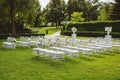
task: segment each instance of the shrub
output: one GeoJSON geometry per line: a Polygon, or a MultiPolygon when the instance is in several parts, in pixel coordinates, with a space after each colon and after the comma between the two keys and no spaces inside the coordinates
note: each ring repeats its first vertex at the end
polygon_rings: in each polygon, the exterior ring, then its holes
{"type": "MultiPolygon", "coordinates": [[[[106,37],[104,36],[108,33],[105,32],[102,32],[90,31],[78,31],[80,32],[76,32],[77,36],[91,37],[106,37]]],[[[72,35],[72,31],[62,31],[61,34],[64,35],[71,36],[72,35]]],[[[120,38],[120,33],[118,33],[112,32],[111,34],[113,38],[120,38]]]]}
{"type": "Polygon", "coordinates": [[[65,25],[63,25],[63,30],[65,30],[65,25]]]}
{"type": "Polygon", "coordinates": [[[95,21],[97,22],[84,22],[70,23],[68,24],[66,30],[70,30],[70,32],[72,27],[78,28],[76,29],[79,31],[103,31],[101,32],[105,31],[105,27],[108,26],[108,27],[112,26],[112,32],[120,32],[120,20],[118,21],[111,21],[99,22],[95,21]]]}

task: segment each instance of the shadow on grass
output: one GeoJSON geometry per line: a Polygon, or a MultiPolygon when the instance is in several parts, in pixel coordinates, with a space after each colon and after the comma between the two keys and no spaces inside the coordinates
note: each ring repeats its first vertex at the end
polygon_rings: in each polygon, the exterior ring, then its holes
{"type": "Polygon", "coordinates": [[[113,52],[104,52],[103,55],[114,56],[115,56],[115,53],[113,52]]]}
{"type": "Polygon", "coordinates": [[[77,57],[70,57],[66,56],[65,58],[65,62],[68,63],[72,63],[70,64],[76,63],[80,63],[77,59],[79,58],[77,57]]]}
{"type": "Polygon", "coordinates": [[[51,66],[52,67],[56,68],[63,67],[65,64],[65,62],[60,60],[55,60],[43,57],[41,57],[35,56],[37,57],[33,57],[29,60],[39,64],[40,63],[51,66]]]}
{"type": "Polygon", "coordinates": [[[3,48],[0,48],[0,51],[5,51],[10,49],[3,48]]]}
{"type": "Polygon", "coordinates": [[[120,54],[120,50],[113,50],[113,54],[120,54]]]}
{"type": "Polygon", "coordinates": [[[80,58],[78,61],[76,58],[70,57],[65,57],[65,60],[56,60],[48,58],[42,57],[41,57],[35,56],[37,57],[33,57],[29,60],[35,63],[39,64],[43,63],[42,64],[48,65],[52,67],[58,69],[56,68],[61,68],[65,66],[67,64],[73,64],[71,65],[75,64],[79,64],[78,63],[80,64],[80,60],[79,62],[80,58]]]}
{"type": "Polygon", "coordinates": [[[106,57],[100,54],[94,54],[90,56],[93,57],[100,58],[104,58],[106,57]]]}
{"type": "Polygon", "coordinates": [[[16,49],[3,48],[4,47],[0,48],[0,51],[4,51],[2,52],[7,51],[12,51],[16,49]]]}
{"type": "Polygon", "coordinates": [[[81,58],[79,59],[82,59],[86,61],[95,61],[95,59],[90,56],[92,55],[83,55],[79,57],[81,58]]]}
{"type": "Polygon", "coordinates": [[[26,47],[19,47],[21,46],[15,48],[18,50],[26,50],[31,49],[32,51],[32,48],[26,47]]]}
{"type": "Polygon", "coordinates": [[[30,49],[32,50],[32,48],[22,47],[16,47],[16,49],[11,49],[2,47],[1,46],[0,51],[16,51],[14,50],[19,51],[24,51],[30,49]]]}

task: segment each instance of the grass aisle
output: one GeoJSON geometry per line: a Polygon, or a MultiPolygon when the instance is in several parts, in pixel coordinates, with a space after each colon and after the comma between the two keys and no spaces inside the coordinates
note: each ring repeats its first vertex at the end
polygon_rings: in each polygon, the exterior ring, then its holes
{"type": "Polygon", "coordinates": [[[16,47],[18,48],[14,50],[6,49],[2,48],[1,43],[2,42],[0,39],[0,80],[120,80],[120,55],[118,51],[114,51],[114,54],[108,53],[101,54],[89,56],[82,55],[81,54],[79,58],[66,58],[66,61],[55,61],[49,60],[44,58],[36,57],[32,54],[32,48],[28,48],[16,47]]]}
{"type": "Polygon", "coordinates": [[[40,33],[46,34],[46,30],[48,30],[48,35],[54,34],[56,32],[60,30],[61,29],[56,29],[56,27],[43,27],[41,28],[37,27],[39,28],[34,28],[32,29],[39,31],[37,33],[41,34],[40,33]]]}

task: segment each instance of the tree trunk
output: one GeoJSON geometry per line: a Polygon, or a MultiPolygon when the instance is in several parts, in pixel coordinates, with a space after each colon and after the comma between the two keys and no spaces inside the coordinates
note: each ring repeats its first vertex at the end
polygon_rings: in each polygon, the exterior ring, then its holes
{"type": "Polygon", "coordinates": [[[15,9],[14,5],[11,5],[10,8],[10,13],[11,25],[12,36],[17,37],[16,34],[16,33],[15,20],[15,9]]]}

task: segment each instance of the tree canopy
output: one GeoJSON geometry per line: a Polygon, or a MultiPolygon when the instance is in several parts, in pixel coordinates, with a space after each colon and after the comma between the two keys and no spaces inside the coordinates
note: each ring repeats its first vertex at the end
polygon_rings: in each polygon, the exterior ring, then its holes
{"type": "Polygon", "coordinates": [[[86,19],[81,16],[83,16],[83,12],[73,12],[73,14],[71,14],[71,22],[82,22],[86,19]]]}
{"type": "Polygon", "coordinates": [[[9,24],[8,25],[8,29],[7,32],[10,28],[11,31],[10,31],[12,34],[12,36],[17,36],[16,33],[16,28],[17,26],[21,26],[21,27],[25,25],[33,26],[31,25],[33,25],[34,17],[35,19],[35,14],[36,14],[38,9],[40,8],[39,1],[37,0],[11,0],[13,1],[9,0],[2,0],[0,6],[1,6],[0,11],[1,9],[2,13],[0,16],[1,21],[0,19],[0,21],[4,23],[3,25],[2,23],[1,26],[5,26],[5,24],[9,24]],[[4,20],[5,18],[5,22],[4,20]]]}
{"type": "Polygon", "coordinates": [[[50,1],[45,8],[41,11],[41,7],[39,1],[39,0],[2,0],[0,2],[0,12],[1,10],[0,17],[0,33],[11,33],[12,36],[17,36],[22,30],[23,32],[23,28],[30,27],[34,27],[43,25],[47,25],[49,23],[53,24],[51,25],[56,25],[56,27],[57,29],[57,26],[62,25],[62,22],[66,20],[67,21],[77,21],[75,22],[84,21],[95,21],[100,20],[98,21],[115,20],[120,20],[120,0],[115,0],[116,3],[102,3],[97,0],[68,0],[68,4],[67,2],[66,4],[64,0],[50,0],[50,1]]]}
{"type": "Polygon", "coordinates": [[[113,4],[114,6],[111,16],[112,20],[120,20],[120,0],[115,0],[115,3],[113,4]]]}
{"type": "Polygon", "coordinates": [[[46,9],[43,10],[43,15],[45,18],[47,22],[52,22],[53,25],[55,23],[56,27],[58,25],[61,25],[61,21],[63,21],[65,9],[65,4],[64,0],[50,0],[49,4],[47,5],[46,9]]]}

